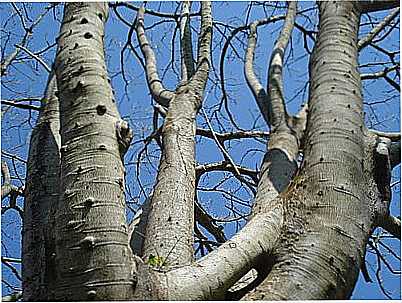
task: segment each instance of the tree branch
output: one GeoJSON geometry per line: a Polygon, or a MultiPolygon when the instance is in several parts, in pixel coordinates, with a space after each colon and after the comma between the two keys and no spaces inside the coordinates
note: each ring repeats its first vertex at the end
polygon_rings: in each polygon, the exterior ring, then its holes
{"type": "MultiPolygon", "coordinates": [[[[219,133],[215,132],[215,135],[217,139],[221,142],[228,141],[226,140],[231,140],[247,138],[262,138],[266,139],[269,137],[270,133],[265,131],[237,131],[239,132],[235,132],[219,133]]],[[[209,130],[205,129],[197,128],[196,134],[200,136],[206,137],[211,139],[215,139],[213,133],[209,130]]]]}
{"type": "Polygon", "coordinates": [[[236,177],[236,170],[241,174],[246,175],[253,179],[256,184],[258,181],[258,172],[250,169],[246,167],[239,166],[237,165],[235,169],[229,161],[220,161],[222,162],[210,163],[196,166],[196,174],[198,179],[202,174],[209,172],[216,171],[225,171],[232,172],[236,177]]]}
{"type": "Polygon", "coordinates": [[[29,50],[23,46],[17,44],[14,46],[22,50],[28,54],[30,56],[39,62],[46,70],[46,71],[50,73],[51,71],[51,70],[48,66],[43,60],[42,58],[41,58],[37,55],[33,53],[29,50]]]}
{"type": "Polygon", "coordinates": [[[358,49],[359,51],[371,43],[376,36],[388,25],[399,15],[399,7],[394,9],[393,9],[388,16],[387,16],[378,24],[363,38],[358,41],[358,49]]]}
{"type": "MultiPolygon", "coordinates": [[[[3,176],[3,180],[4,180],[3,184],[1,187],[1,199],[3,199],[6,197],[10,195],[10,206],[7,208],[12,208],[17,209],[16,200],[18,196],[23,196],[24,192],[23,188],[20,188],[12,184],[11,183],[11,178],[8,166],[6,162],[2,160],[1,165],[1,172],[3,176]]],[[[4,213],[6,208],[2,209],[2,213],[4,213]]]]}
{"type": "Polygon", "coordinates": [[[386,1],[380,0],[370,0],[366,1],[357,1],[360,5],[360,12],[362,13],[366,13],[384,10],[394,8],[399,6],[399,1],[397,0],[384,0],[386,1]]]}
{"type": "Polygon", "coordinates": [[[208,76],[208,73],[210,65],[210,53],[212,37],[212,20],[211,1],[201,1],[201,26],[200,33],[198,41],[198,49],[196,69],[195,73],[191,81],[198,82],[200,86],[200,89],[204,90],[208,76]]]}
{"type": "Polygon", "coordinates": [[[400,240],[401,238],[401,219],[390,215],[380,222],[380,226],[392,235],[400,240]]]}
{"type": "Polygon", "coordinates": [[[180,24],[181,49],[182,78],[183,81],[187,81],[193,76],[195,71],[194,66],[194,61],[193,54],[191,33],[190,24],[190,15],[191,1],[184,1],[182,4],[182,10],[180,24]]]}
{"type": "Polygon", "coordinates": [[[269,66],[268,77],[268,88],[267,88],[269,99],[269,103],[271,116],[269,118],[271,126],[274,130],[279,127],[286,126],[286,119],[287,115],[285,105],[283,86],[283,59],[285,51],[288,45],[293,28],[297,9],[297,2],[288,2],[289,4],[285,20],[279,37],[273,49],[269,66]]]}
{"type": "Polygon", "coordinates": [[[4,105],[10,106],[23,109],[27,109],[31,110],[40,111],[41,107],[29,104],[18,103],[11,101],[5,100],[1,100],[1,104],[4,105]]]}
{"type": "Polygon", "coordinates": [[[377,72],[369,74],[361,74],[361,80],[365,80],[376,79],[381,78],[387,76],[387,74],[395,70],[399,69],[399,65],[395,65],[390,67],[385,67],[384,70],[377,72]]]}
{"type": "Polygon", "coordinates": [[[216,220],[211,216],[203,209],[199,203],[195,203],[195,217],[198,223],[202,225],[208,232],[212,234],[219,243],[223,243],[227,241],[226,237],[224,233],[220,227],[216,225],[216,220]]]}
{"type": "Polygon", "coordinates": [[[250,26],[250,31],[248,39],[248,44],[246,52],[245,59],[244,72],[247,84],[252,92],[263,117],[268,126],[270,123],[270,117],[272,114],[270,111],[271,107],[268,105],[267,94],[265,90],[255,74],[253,66],[255,50],[257,39],[257,29],[258,21],[254,21],[250,26]]]}
{"type": "Polygon", "coordinates": [[[396,142],[401,140],[401,134],[398,132],[385,132],[373,129],[370,129],[369,132],[380,137],[390,138],[391,142],[396,142]]]}
{"type": "Polygon", "coordinates": [[[138,11],[137,18],[135,24],[135,28],[142,53],[145,59],[145,68],[147,79],[147,83],[150,90],[151,94],[155,101],[164,106],[168,107],[171,99],[174,95],[172,91],[165,89],[159,77],[157,69],[157,65],[155,55],[150,45],[145,33],[144,24],[144,16],[145,8],[142,6],[138,11]]]}

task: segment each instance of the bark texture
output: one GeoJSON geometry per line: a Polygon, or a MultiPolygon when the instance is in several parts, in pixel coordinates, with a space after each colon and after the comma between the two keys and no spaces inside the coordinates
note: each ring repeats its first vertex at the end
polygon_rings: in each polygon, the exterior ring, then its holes
{"type": "Polygon", "coordinates": [[[47,301],[53,299],[51,291],[54,280],[54,235],[52,215],[58,203],[59,193],[60,156],[59,111],[59,102],[57,96],[57,88],[56,77],[53,71],[49,75],[47,86],[42,100],[42,104],[37,123],[32,132],[28,157],[27,176],[24,207],[24,219],[22,243],[23,301],[47,301]]]}
{"type": "Polygon", "coordinates": [[[134,282],[132,253],[129,247],[125,214],[124,183],[124,169],[122,158],[130,140],[130,132],[126,123],[122,122],[116,107],[105,64],[103,39],[104,35],[104,24],[108,16],[107,3],[68,3],[65,7],[64,16],[58,43],[58,49],[55,66],[59,91],[61,119],[61,191],[59,207],[56,213],[56,251],[57,285],[55,291],[55,300],[121,300],[131,298],[134,282]]]}
{"type": "MultiPolygon", "coordinates": [[[[211,2],[201,2],[201,32],[198,44],[198,57],[195,74],[188,82],[184,82],[178,87],[169,103],[169,109],[162,130],[162,139],[163,149],[156,182],[151,202],[145,234],[144,251],[145,258],[157,256],[162,266],[172,267],[182,265],[189,265],[193,259],[194,198],[195,192],[195,150],[196,116],[201,106],[209,69],[209,57],[212,29],[211,2]]],[[[188,76],[191,69],[186,65],[184,74],[188,76]]]]}
{"type": "MultiPolygon", "coordinates": [[[[361,13],[395,5],[394,1],[319,1],[319,30],[310,63],[310,91],[308,104],[295,117],[287,113],[283,82],[283,60],[295,23],[297,3],[289,1],[284,24],[271,54],[266,90],[255,75],[253,65],[258,26],[269,21],[256,21],[251,24],[245,61],[246,80],[271,131],[267,151],[262,164],[253,210],[246,227],[210,253],[195,262],[193,253],[194,214],[202,215],[203,210],[194,208],[196,185],[195,151],[196,117],[201,107],[210,68],[212,31],[211,1],[202,1],[200,10],[201,22],[196,61],[193,57],[190,20],[192,2],[184,1],[180,15],[174,17],[180,28],[182,80],[174,92],[166,90],[159,78],[155,56],[146,36],[144,24],[144,8],[137,8],[138,16],[131,30],[135,30],[145,62],[146,77],[152,96],[166,115],[161,129],[162,153],[153,191],[128,229],[125,214],[123,157],[133,137],[128,124],[120,119],[106,70],[103,39],[108,12],[106,3],[68,3],[65,8],[54,69],[50,75],[37,125],[32,134],[27,175],[23,243],[24,300],[34,301],[145,300],[281,300],[346,299],[350,297],[363,263],[367,241],[374,228],[381,226],[400,238],[400,220],[389,215],[391,169],[400,162],[400,136],[394,141],[382,134],[368,131],[364,124],[360,74],[357,69],[358,50],[369,42],[357,40],[361,13]],[[234,286],[252,270],[258,271],[257,278],[244,288],[234,286]],[[304,157],[300,168],[297,163],[301,149],[304,157]]],[[[218,141],[210,125],[211,137],[218,141]]],[[[369,34],[378,35],[378,29],[369,34]]]]}
{"type": "Polygon", "coordinates": [[[319,2],[320,11],[319,32],[310,65],[311,77],[309,107],[309,118],[307,124],[304,160],[301,170],[284,194],[285,221],[280,243],[274,253],[275,265],[265,281],[244,299],[292,300],[299,299],[344,299],[350,296],[356,281],[360,267],[364,257],[366,240],[370,232],[372,223],[368,209],[364,203],[363,172],[364,146],[363,137],[363,120],[360,76],[357,70],[357,37],[360,15],[357,2],[319,2]]]}

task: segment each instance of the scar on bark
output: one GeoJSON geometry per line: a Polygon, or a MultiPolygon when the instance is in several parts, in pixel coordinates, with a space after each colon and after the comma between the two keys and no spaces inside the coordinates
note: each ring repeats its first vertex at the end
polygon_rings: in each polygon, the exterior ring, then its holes
{"type": "Polygon", "coordinates": [[[118,120],[115,125],[116,129],[116,134],[119,146],[119,150],[121,158],[123,159],[125,154],[127,151],[129,147],[133,137],[133,133],[129,126],[128,122],[127,122],[123,120],[118,120]]]}

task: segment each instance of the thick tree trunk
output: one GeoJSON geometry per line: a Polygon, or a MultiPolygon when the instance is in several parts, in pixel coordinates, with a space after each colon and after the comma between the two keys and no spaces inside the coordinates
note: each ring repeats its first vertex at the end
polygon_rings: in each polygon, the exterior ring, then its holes
{"type": "Polygon", "coordinates": [[[32,132],[28,160],[24,208],[24,219],[22,243],[23,301],[45,301],[52,300],[51,290],[54,279],[54,238],[53,222],[51,214],[57,205],[59,197],[60,148],[59,121],[59,103],[56,95],[57,89],[55,73],[52,71],[49,77],[45,93],[42,102],[42,108],[36,125],[32,132]]]}
{"type": "Polygon", "coordinates": [[[125,214],[124,183],[124,169],[122,158],[130,140],[130,135],[127,124],[121,121],[108,79],[105,63],[103,39],[104,35],[104,26],[108,13],[106,3],[70,3],[65,6],[63,22],[58,42],[58,51],[55,64],[60,101],[61,139],[61,191],[59,207],[56,213],[56,250],[57,286],[55,290],[55,300],[109,300],[128,299],[132,294],[134,283],[132,253],[129,247],[125,214]]]}
{"type": "Polygon", "coordinates": [[[280,244],[274,253],[275,265],[265,281],[252,293],[244,299],[266,299],[270,300],[299,299],[344,299],[350,296],[356,281],[360,267],[364,257],[366,241],[370,232],[372,224],[369,210],[365,204],[363,183],[362,185],[364,151],[362,103],[360,78],[357,68],[357,37],[360,15],[356,2],[319,2],[320,18],[319,33],[311,62],[311,77],[309,107],[309,118],[307,124],[304,160],[301,170],[284,195],[285,221],[280,244]]]}

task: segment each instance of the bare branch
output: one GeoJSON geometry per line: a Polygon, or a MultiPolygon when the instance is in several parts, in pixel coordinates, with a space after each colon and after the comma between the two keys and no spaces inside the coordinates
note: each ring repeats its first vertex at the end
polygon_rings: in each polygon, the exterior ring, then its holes
{"type": "Polygon", "coordinates": [[[190,15],[191,1],[184,1],[182,5],[183,6],[182,11],[180,23],[181,48],[182,75],[182,80],[187,81],[193,76],[195,71],[194,66],[194,61],[193,54],[191,33],[190,24],[190,15]]]}
{"type": "Polygon", "coordinates": [[[22,281],[21,275],[20,274],[18,270],[12,265],[9,262],[5,261],[2,257],[2,264],[3,264],[10,269],[15,276],[18,280],[22,281]]]}
{"type": "Polygon", "coordinates": [[[244,73],[246,78],[246,81],[249,87],[253,94],[258,106],[265,121],[269,125],[271,121],[269,120],[271,115],[270,110],[271,109],[268,105],[267,94],[265,90],[255,74],[253,66],[255,49],[257,40],[257,29],[258,21],[254,21],[250,26],[250,31],[248,39],[248,44],[245,57],[244,73]]]}
{"type": "Polygon", "coordinates": [[[3,209],[2,207],[2,213],[4,213],[7,209],[12,208],[17,209],[16,200],[18,196],[23,195],[23,188],[20,188],[12,184],[11,183],[11,178],[8,166],[6,162],[2,160],[1,165],[1,172],[3,176],[3,180],[4,180],[3,184],[1,187],[1,199],[3,199],[8,196],[10,195],[10,206],[3,209]]]}
{"type": "MultiPolygon", "coordinates": [[[[51,9],[57,5],[59,4],[57,3],[53,4],[45,8],[45,10],[28,28],[26,25],[23,17],[14,3],[12,3],[12,5],[14,9],[19,16],[21,20],[22,25],[23,29],[24,27],[25,33],[18,46],[26,46],[32,35],[34,29],[51,9]]],[[[1,61],[0,76],[2,77],[6,75],[7,74],[7,70],[8,68],[11,64],[17,57],[21,49],[22,48],[16,47],[12,53],[3,60],[1,61]]]]}
{"type": "Polygon", "coordinates": [[[227,240],[225,235],[220,227],[216,225],[216,220],[211,216],[197,203],[195,203],[195,217],[198,223],[200,224],[212,234],[219,243],[223,243],[227,240]]]}
{"type": "Polygon", "coordinates": [[[46,71],[50,73],[51,71],[51,70],[48,66],[43,60],[42,58],[41,58],[37,55],[33,53],[28,49],[25,47],[21,45],[16,44],[15,47],[16,47],[24,51],[25,52],[30,56],[39,62],[46,70],[46,71]]]}
{"type": "Polygon", "coordinates": [[[369,0],[367,1],[357,1],[360,5],[360,12],[362,13],[366,13],[384,10],[394,8],[399,6],[399,1],[397,0],[369,0]]]}
{"type": "Polygon", "coordinates": [[[399,15],[399,7],[394,9],[393,9],[387,17],[386,17],[377,25],[363,38],[358,41],[358,49],[360,50],[362,49],[371,43],[376,36],[388,25],[399,15]]]}
{"type": "Polygon", "coordinates": [[[200,33],[198,41],[198,51],[196,69],[195,73],[192,79],[195,82],[199,82],[200,88],[204,90],[207,81],[210,64],[210,52],[212,37],[212,20],[211,1],[202,1],[201,4],[201,26],[200,33]]]}
{"type": "Polygon", "coordinates": [[[279,37],[274,46],[269,66],[268,77],[268,88],[267,88],[269,99],[269,103],[271,116],[269,118],[271,126],[275,129],[281,126],[285,126],[287,114],[286,112],[283,88],[283,77],[282,73],[283,67],[283,59],[285,51],[289,42],[292,30],[293,30],[297,7],[297,2],[288,2],[289,5],[284,23],[279,37]]]}
{"type": "Polygon", "coordinates": [[[380,137],[390,138],[391,142],[395,142],[400,141],[401,137],[401,134],[398,132],[385,132],[377,130],[371,129],[370,128],[369,132],[380,137]]]}
{"type": "Polygon", "coordinates": [[[213,298],[219,300],[223,299],[227,291],[232,285],[246,274],[255,266],[254,262],[261,256],[268,254],[274,246],[275,242],[279,235],[283,220],[283,210],[279,203],[275,203],[268,213],[256,215],[241,231],[214,251],[197,261],[194,265],[186,266],[171,271],[166,274],[169,285],[172,285],[171,289],[172,295],[179,300],[208,300],[213,298]],[[219,273],[219,277],[220,283],[216,283],[216,273],[219,273]],[[185,286],[179,281],[186,280],[185,286]],[[174,287],[179,284],[182,287],[174,287]]]}
{"type": "Polygon", "coordinates": [[[390,215],[380,222],[380,226],[392,235],[400,240],[401,238],[401,222],[400,218],[397,218],[393,216],[390,215]]]}
{"type": "Polygon", "coordinates": [[[361,74],[361,80],[365,80],[376,79],[381,78],[387,76],[387,74],[398,69],[399,69],[399,65],[395,65],[390,67],[385,67],[384,70],[377,72],[369,74],[361,74]]]}
{"type": "Polygon", "coordinates": [[[258,178],[257,176],[258,172],[245,167],[242,167],[238,165],[237,164],[235,169],[232,164],[230,162],[226,161],[221,161],[223,162],[210,163],[196,166],[196,174],[198,178],[203,174],[208,172],[215,171],[226,171],[231,172],[236,175],[236,171],[237,171],[241,174],[246,175],[253,179],[256,183],[258,182],[258,178]]]}
{"type": "Polygon", "coordinates": [[[155,55],[150,45],[145,33],[144,24],[144,16],[145,8],[141,7],[138,11],[135,27],[137,35],[141,50],[146,62],[145,67],[147,78],[147,83],[151,93],[156,102],[166,107],[168,107],[170,101],[173,96],[173,92],[165,89],[159,77],[157,69],[157,65],[155,55]]]}
{"type": "Polygon", "coordinates": [[[26,109],[40,111],[41,107],[29,104],[18,103],[11,101],[5,100],[1,100],[1,104],[3,105],[10,106],[23,109],[26,109]]]}
{"type": "Polygon", "coordinates": [[[201,111],[208,126],[211,132],[216,144],[222,153],[225,160],[231,164],[234,170],[237,177],[241,177],[240,173],[237,169],[237,167],[234,163],[232,158],[221,143],[216,136],[216,135],[210,121],[209,121],[208,117],[203,108],[201,108],[201,111]]]}
{"type": "Polygon", "coordinates": [[[215,135],[217,139],[221,142],[228,141],[226,140],[231,140],[247,138],[262,138],[266,139],[269,137],[270,133],[265,131],[242,131],[234,132],[220,133],[214,132],[214,134],[209,130],[205,129],[198,128],[195,134],[212,139],[214,139],[214,135],[215,135]]]}
{"type": "MultiPolygon", "coordinates": [[[[224,103],[225,108],[232,123],[239,129],[233,119],[228,106],[228,97],[226,92],[225,83],[224,66],[224,62],[227,50],[231,46],[231,42],[238,33],[247,29],[250,28],[251,24],[247,24],[236,28],[232,30],[225,43],[222,48],[220,59],[220,63],[219,67],[220,71],[220,83],[222,91],[222,99],[224,103]]],[[[285,15],[278,16],[274,16],[269,18],[262,19],[257,21],[256,25],[258,26],[276,22],[285,18],[285,15]]]]}
{"type": "MultiPolygon", "coordinates": [[[[180,16],[179,14],[172,14],[161,12],[143,8],[145,9],[145,13],[153,16],[173,19],[177,21],[179,20],[180,16]]],[[[142,7],[137,7],[128,2],[118,2],[116,3],[109,3],[109,7],[115,8],[118,7],[125,7],[138,12],[141,8],[142,7]]],[[[198,12],[190,14],[190,17],[194,16],[198,16],[200,14],[198,12]]]]}

